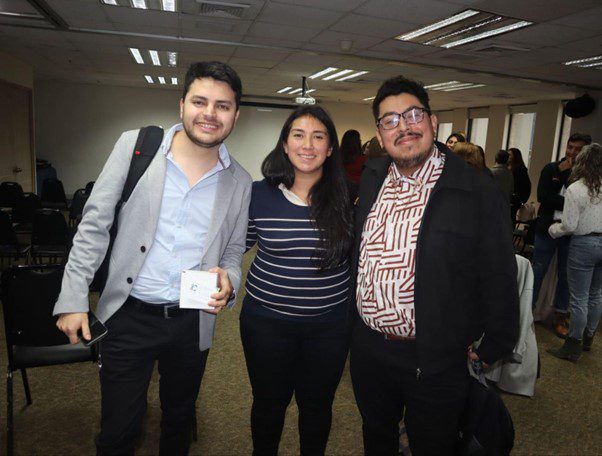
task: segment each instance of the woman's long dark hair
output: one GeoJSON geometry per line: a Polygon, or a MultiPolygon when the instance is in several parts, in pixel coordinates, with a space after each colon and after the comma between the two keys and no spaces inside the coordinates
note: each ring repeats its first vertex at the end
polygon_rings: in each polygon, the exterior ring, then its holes
{"type": "Polygon", "coordinates": [[[511,171],[512,170],[513,170],[521,168],[526,168],[526,166],[523,159],[521,151],[517,148],[510,148],[509,147],[508,152],[512,152],[512,160],[510,164],[511,171]]]}
{"type": "Polygon", "coordinates": [[[323,165],[321,178],[314,184],[309,194],[309,205],[310,213],[321,236],[318,245],[323,253],[315,258],[320,268],[325,269],[337,266],[348,253],[353,238],[351,203],[342,164],[342,160],[336,130],[334,124],[329,116],[323,108],[313,105],[298,107],[288,118],[283,126],[276,146],[265,159],[262,164],[261,170],[268,183],[276,188],[281,183],[290,189],[294,183],[295,175],[294,168],[284,150],[284,144],[288,138],[293,122],[300,117],[309,116],[321,122],[326,128],[332,152],[326,159],[323,165]]]}
{"type": "Polygon", "coordinates": [[[351,129],[346,131],[343,135],[341,141],[340,148],[342,156],[343,162],[345,164],[353,163],[361,154],[362,150],[360,133],[356,130],[351,129]]]}
{"type": "Polygon", "coordinates": [[[569,184],[582,179],[587,187],[590,200],[594,204],[602,198],[602,146],[596,142],[585,146],[577,156],[575,163],[572,169],[569,184]]]}

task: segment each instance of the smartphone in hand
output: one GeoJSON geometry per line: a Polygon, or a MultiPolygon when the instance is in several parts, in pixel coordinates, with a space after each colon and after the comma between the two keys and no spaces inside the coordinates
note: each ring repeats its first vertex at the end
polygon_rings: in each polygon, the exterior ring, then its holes
{"type": "Polygon", "coordinates": [[[99,341],[109,333],[106,327],[96,316],[92,311],[88,311],[88,323],[90,331],[91,336],[90,340],[85,340],[82,333],[81,328],[78,332],[78,336],[82,343],[87,347],[88,347],[99,341]]]}

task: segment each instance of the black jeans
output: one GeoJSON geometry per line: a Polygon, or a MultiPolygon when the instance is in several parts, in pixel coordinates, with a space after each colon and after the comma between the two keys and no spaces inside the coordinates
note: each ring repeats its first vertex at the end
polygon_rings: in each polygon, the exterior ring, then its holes
{"type": "Polygon", "coordinates": [[[160,376],[160,399],[162,411],[160,446],[160,455],[186,455],[189,449],[196,401],[209,350],[199,351],[199,320],[198,311],[191,310],[170,319],[157,315],[145,313],[137,308],[128,300],[106,323],[109,333],[101,343],[101,366],[100,373],[101,395],[101,431],[96,443],[98,455],[133,455],[135,442],[140,433],[142,420],[146,411],[148,389],[154,365],[157,359],[160,376]]]}
{"type": "Polygon", "coordinates": [[[358,321],[353,332],[350,367],[354,391],[363,422],[364,454],[371,456],[397,456],[399,449],[399,422],[404,419],[412,456],[434,455],[442,456],[455,454],[458,441],[459,420],[465,407],[468,391],[468,375],[466,364],[431,376],[417,375],[415,342],[386,340],[381,333],[369,329],[362,321],[358,321]]]}
{"type": "Polygon", "coordinates": [[[253,394],[251,421],[254,455],[277,455],[286,411],[294,392],[299,411],[300,454],[304,456],[324,454],[331,426],[332,408],[335,392],[340,380],[348,352],[348,331],[344,322],[326,323],[291,321],[249,315],[243,311],[240,321],[241,336],[253,394]]]}

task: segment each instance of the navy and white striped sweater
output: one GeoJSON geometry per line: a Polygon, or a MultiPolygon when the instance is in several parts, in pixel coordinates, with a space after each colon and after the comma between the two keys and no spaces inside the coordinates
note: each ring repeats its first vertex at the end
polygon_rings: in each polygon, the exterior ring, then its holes
{"type": "Polygon", "coordinates": [[[295,205],[286,198],[280,189],[271,186],[265,180],[258,182],[254,182],[249,213],[249,225],[247,237],[247,250],[258,242],[258,251],[247,276],[246,287],[246,294],[243,311],[281,319],[313,321],[332,321],[345,318],[349,281],[349,267],[347,259],[335,268],[320,271],[312,257],[317,257],[318,234],[311,220],[308,207],[295,205]]]}

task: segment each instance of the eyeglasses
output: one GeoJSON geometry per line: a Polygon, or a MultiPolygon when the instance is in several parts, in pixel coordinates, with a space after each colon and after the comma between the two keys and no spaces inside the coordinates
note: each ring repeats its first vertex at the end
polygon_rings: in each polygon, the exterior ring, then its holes
{"type": "Polygon", "coordinates": [[[402,113],[389,113],[378,119],[376,125],[384,130],[389,130],[395,128],[399,125],[400,119],[403,118],[405,125],[415,125],[423,121],[425,112],[428,113],[427,109],[419,107],[412,107],[402,113]]]}

